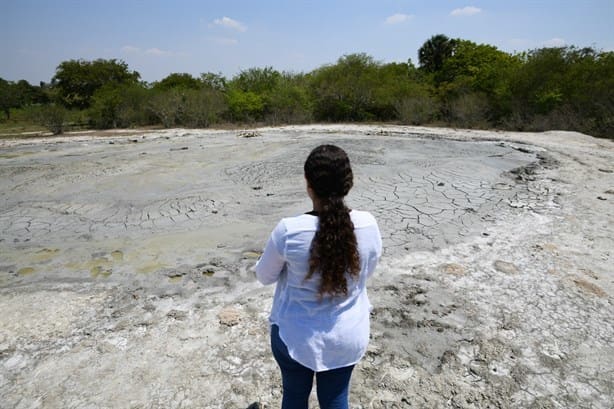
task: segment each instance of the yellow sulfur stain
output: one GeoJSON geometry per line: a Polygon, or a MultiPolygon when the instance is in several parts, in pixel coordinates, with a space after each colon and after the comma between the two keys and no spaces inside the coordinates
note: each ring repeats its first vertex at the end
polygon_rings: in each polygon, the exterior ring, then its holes
{"type": "Polygon", "coordinates": [[[45,248],[36,252],[35,256],[32,258],[36,261],[40,262],[47,261],[51,259],[61,251],[58,249],[53,249],[45,248]]]}
{"type": "Polygon", "coordinates": [[[35,269],[31,267],[26,267],[19,269],[17,272],[18,275],[22,276],[26,276],[34,273],[35,271],[35,269]]]}
{"type": "Polygon", "coordinates": [[[93,278],[96,278],[100,277],[104,278],[109,277],[112,273],[112,271],[108,269],[102,269],[104,268],[100,266],[96,266],[92,268],[91,267],[90,273],[93,278]]]}
{"type": "Polygon", "coordinates": [[[122,251],[118,250],[116,250],[110,253],[112,257],[114,262],[119,262],[123,261],[123,259],[124,255],[122,251]]]}
{"type": "Polygon", "coordinates": [[[166,267],[166,265],[158,262],[153,262],[155,263],[151,263],[144,265],[137,269],[137,272],[140,273],[144,274],[151,273],[166,267]]]}

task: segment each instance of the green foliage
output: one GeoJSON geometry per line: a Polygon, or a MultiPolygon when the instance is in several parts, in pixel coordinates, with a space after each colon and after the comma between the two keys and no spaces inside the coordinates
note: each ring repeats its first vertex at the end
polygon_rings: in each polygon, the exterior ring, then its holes
{"type": "Polygon", "coordinates": [[[202,73],[200,77],[200,82],[202,83],[203,87],[219,91],[226,91],[227,82],[225,78],[220,74],[208,72],[206,73],[202,73]]]}
{"type": "Polygon", "coordinates": [[[38,124],[48,129],[54,135],[58,135],[63,133],[65,129],[68,112],[64,107],[54,104],[48,104],[50,105],[34,106],[29,109],[29,114],[33,122],[38,124]]]}
{"type": "Polygon", "coordinates": [[[11,108],[21,108],[33,104],[47,103],[48,99],[47,96],[40,87],[34,86],[24,80],[20,80],[16,83],[7,81],[1,78],[0,79],[0,109],[4,114],[6,119],[10,119],[10,112],[11,108]]]}
{"type": "Polygon", "coordinates": [[[0,109],[4,114],[7,120],[10,119],[10,108],[16,107],[17,103],[15,94],[12,92],[12,88],[11,83],[1,78],[0,79],[0,109]]]}
{"type": "Polygon", "coordinates": [[[454,44],[454,54],[445,60],[440,70],[435,73],[435,79],[438,86],[438,91],[444,107],[443,112],[447,115],[444,119],[456,122],[462,117],[460,123],[469,125],[471,117],[475,123],[482,123],[488,120],[495,122],[509,113],[509,101],[512,95],[510,79],[512,74],[520,65],[519,59],[499,50],[493,46],[482,44],[477,44],[467,40],[455,39],[454,44]],[[465,112],[458,117],[459,110],[464,111],[472,110],[472,114],[467,116],[465,112]],[[463,108],[460,101],[471,102],[468,106],[463,108]]]}
{"type": "Polygon", "coordinates": [[[71,60],[62,62],[56,69],[55,75],[52,81],[58,92],[59,102],[69,108],[85,109],[91,105],[93,94],[101,87],[108,84],[132,84],[137,83],[140,77],[139,73],[135,71],[129,71],[128,66],[125,62],[112,59],[110,60],[98,59],[93,61],[77,60],[71,60]]]}
{"type": "Polygon", "coordinates": [[[446,60],[453,55],[456,45],[457,40],[451,39],[441,33],[433,36],[422,45],[418,51],[419,62],[420,68],[430,73],[437,72],[441,70],[446,60]]]}
{"type": "Polygon", "coordinates": [[[436,99],[432,95],[432,89],[420,83],[414,83],[409,87],[405,93],[395,100],[394,106],[396,112],[396,116],[401,123],[415,125],[419,125],[432,123],[437,119],[439,111],[439,105],[436,99]]]}
{"type": "Polygon", "coordinates": [[[180,119],[183,125],[190,127],[208,127],[218,122],[221,114],[226,110],[226,103],[223,94],[217,90],[209,88],[205,88],[197,90],[189,90],[184,95],[184,100],[183,117],[180,119]]]}
{"type": "Polygon", "coordinates": [[[154,117],[166,128],[172,127],[178,124],[182,114],[183,94],[180,90],[170,89],[171,90],[153,92],[149,99],[148,108],[154,117]]]}
{"type": "Polygon", "coordinates": [[[228,116],[231,121],[238,122],[251,122],[262,119],[263,117],[265,105],[263,97],[254,92],[237,89],[230,89],[227,93],[228,116]]]}
{"type": "Polygon", "coordinates": [[[142,85],[138,84],[121,85],[113,83],[109,83],[96,90],[92,99],[92,105],[90,109],[90,119],[95,127],[103,129],[110,128],[125,127],[129,127],[137,125],[147,125],[151,122],[149,113],[146,108],[146,103],[148,96],[148,91],[142,85]]]}
{"type": "Polygon", "coordinates": [[[186,73],[173,73],[150,86],[139,82],[139,73],[130,70],[125,62],[114,60],[71,60],[60,63],[50,84],[34,86],[23,80],[15,82],[0,79],[0,109],[5,127],[12,113],[31,112],[31,118],[57,132],[86,122],[98,128],[125,127],[149,125],[207,127],[222,120],[235,123],[258,122],[277,124],[317,121],[397,121],[413,125],[433,123],[467,127],[499,127],[522,130],[566,129],[580,131],[599,136],[614,137],[614,53],[574,47],[544,48],[513,55],[500,51],[496,47],[438,34],[428,39],[419,50],[419,69],[411,63],[382,63],[363,53],[344,55],[333,64],[322,66],[308,73],[281,73],[271,67],[246,69],[227,81],[222,75],[208,72],[196,77],[186,73]],[[68,112],[61,106],[74,109],[68,112]]]}
{"type": "Polygon", "coordinates": [[[312,110],[310,96],[307,89],[306,79],[306,75],[296,74],[284,73],[277,82],[275,87],[270,94],[268,98],[268,112],[266,118],[267,122],[274,124],[304,123],[312,120],[312,110]]]}
{"type": "Polygon", "coordinates": [[[220,91],[208,88],[192,90],[187,90],[179,88],[174,88],[164,91],[156,91],[155,89],[149,99],[148,109],[152,114],[164,127],[169,128],[174,126],[207,127],[219,121],[220,116],[226,109],[226,103],[223,95],[220,91]]]}
{"type": "Polygon", "coordinates": [[[160,81],[153,84],[153,88],[158,90],[183,89],[185,90],[190,89],[197,89],[201,88],[202,84],[199,80],[193,77],[187,73],[172,73],[160,81]]]}
{"type": "Polygon", "coordinates": [[[361,54],[352,54],[341,57],[336,64],[322,67],[312,73],[310,84],[314,100],[314,114],[317,120],[334,121],[358,121],[374,119],[373,114],[374,93],[378,85],[378,79],[377,75],[379,66],[372,57],[363,53],[361,54]]]}

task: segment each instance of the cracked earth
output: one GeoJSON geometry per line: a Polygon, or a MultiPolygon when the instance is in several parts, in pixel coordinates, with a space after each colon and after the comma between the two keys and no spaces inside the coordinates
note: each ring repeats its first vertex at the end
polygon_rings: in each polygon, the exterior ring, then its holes
{"type": "Polygon", "coordinates": [[[366,356],[354,372],[350,402],[353,408],[611,408],[614,403],[614,272],[611,267],[614,247],[614,143],[571,132],[513,133],[390,126],[325,125],[258,129],[251,132],[176,130],[104,135],[84,134],[36,140],[0,140],[0,408],[218,408],[279,407],[281,394],[279,373],[269,350],[267,318],[274,289],[255,282],[251,268],[278,218],[310,210],[302,173],[303,159],[320,143],[335,143],[348,151],[355,173],[355,186],[347,199],[349,207],[371,211],[378,219],[384,242],[384,255],[368,290],[372,302],[371,341],[366,356]]]}

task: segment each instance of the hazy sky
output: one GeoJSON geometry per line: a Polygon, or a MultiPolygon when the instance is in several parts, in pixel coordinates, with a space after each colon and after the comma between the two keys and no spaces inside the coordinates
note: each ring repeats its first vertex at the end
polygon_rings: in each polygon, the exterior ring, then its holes
{"type": "Polygon", "coordinates": [[[441,0],[419,1],[387,0],[258,1],[254,0],[177,0],[173,1],[99,0],[0,0],[0,77],[10,80],[25,79],[34,84],[51,79],[58,64],[69,59],[115,58],[123,60],[146,81],[160,80],[172,72],[185,72],[197,75],[203,72],[220,72],[228,78],[245,68],[271,66],[278,70],[305,72],[327,63],[333,63],[344,54],[364,52],[383,62],[404,61],[410,58],[417,64],[417,49],[431,36],[438,33],[493,45],[505,51],[521,51],[548,45],[592,46],[605,50],[614,50],[614,0],[545,0],[485,1],[441,0]]]}

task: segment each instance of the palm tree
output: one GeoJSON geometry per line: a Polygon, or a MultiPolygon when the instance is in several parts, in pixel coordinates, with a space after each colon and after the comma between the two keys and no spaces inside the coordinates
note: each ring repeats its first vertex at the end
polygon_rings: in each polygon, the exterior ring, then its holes
{"type": "Polygon", "coordinates": [[[456,42],[456,40],[448,38],[448,37],[442,34],[438,34],[433,36],[422,45],[418,52],[419,64],[421,68],[428,72],[435,72],[441,69],[446,59],[453,55],[456,42]]]}

